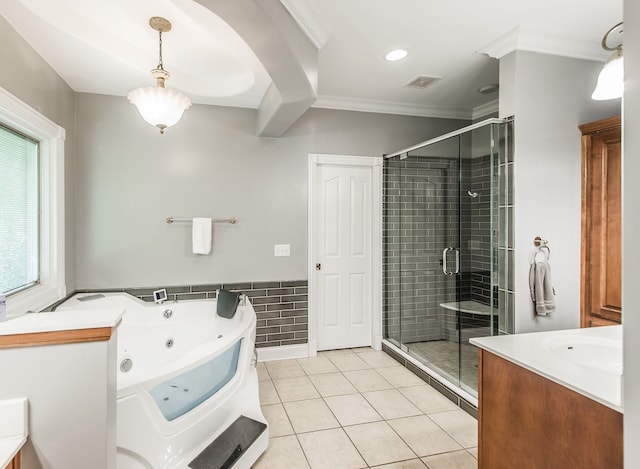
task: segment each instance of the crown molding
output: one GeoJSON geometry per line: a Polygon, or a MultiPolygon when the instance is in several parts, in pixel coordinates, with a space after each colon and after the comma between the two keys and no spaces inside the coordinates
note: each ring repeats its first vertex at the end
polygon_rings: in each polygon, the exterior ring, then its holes
{"type": "Polygon", "coordinates": [[[474,112],[472,108],[453,108],[441,106],[419,106],[403,103],[352,98],[327,95],[320,95],[317,100],[311,107],[318,108],[377,113],[403,115],[423,117],[429,117],[455,119],[471,119],[474,112]]]}
{"type": "Polygon", "coordinates": [[[325,24],[321,19],[318,13],[310,3],[306,0],[279,0],[282,4],[292,16],[302,30],[316,47],[318,50],[322,49],[329,39],[330,34],[325,24]]]}
{"type": "Polygon", "coordinates": [[[486,116],[493,113],[497,113],[499,110],[499,98],[479,106],[473,108],[472,114],[472,118],[474,121],[478,119],[486,116]]]}
{"type": "Polygon", "coordinates": [[[485,54],[493,58],[499,59],[516,50],[534,52],[580,59],[604,62],[609,55],[601,47],[599,41],[588,41],[548,34],[540,31],[536,31],[519,26],[506,33],[478,50],[478,53],[485,54]]]}

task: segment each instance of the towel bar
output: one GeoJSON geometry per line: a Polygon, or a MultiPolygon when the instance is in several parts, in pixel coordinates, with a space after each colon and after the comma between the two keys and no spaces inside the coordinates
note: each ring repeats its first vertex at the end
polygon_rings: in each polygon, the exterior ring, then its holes
{"type": "MultiPolygon", "coordinates": [[[[170,216],[166,217],[166,224],[171,224],[175,222],[192,222],[192,219],[188,219],[174,218],[173,216],[170,216]]],[[[237,223],[237,219],[235,217],[231,217],[227,219],[213,219],[212,222],[215,223],[224,223],[235,224],[237,223]]]]}

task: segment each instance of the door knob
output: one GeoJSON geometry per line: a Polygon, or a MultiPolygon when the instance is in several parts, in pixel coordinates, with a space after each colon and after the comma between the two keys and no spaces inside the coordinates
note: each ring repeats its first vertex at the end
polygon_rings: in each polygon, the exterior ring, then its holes
{"type": "Polygon", "coordinates": [[[317,271],[321,270],[321,263],[316,263],[316,270],[319,270],[317,271]]]}

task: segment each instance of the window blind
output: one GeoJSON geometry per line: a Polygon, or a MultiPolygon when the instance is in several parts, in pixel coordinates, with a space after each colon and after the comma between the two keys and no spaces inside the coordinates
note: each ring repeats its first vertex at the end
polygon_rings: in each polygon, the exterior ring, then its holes
{"type": "Polygon", "coordinates": [[[10,129],[0,125],[0,292],[10,294],[28,287],[39,282],[39,147],[38,142],[10,129]]]}

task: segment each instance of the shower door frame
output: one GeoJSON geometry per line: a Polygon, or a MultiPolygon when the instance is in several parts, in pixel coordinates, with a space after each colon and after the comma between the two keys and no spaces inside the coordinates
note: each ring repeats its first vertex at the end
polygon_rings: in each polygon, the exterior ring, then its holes
{"type": "MultiPolygon", "coordinates": [[[[401,340],[400,347],[385,337],[383,337],[382,344],[389,349],[403,358],[407,362],[412,364],[428,375],[432,379],[456,394],[477,408],[478,402],[478,398],[474,396],[462,388],[460,377],[458,385],[449,381],[446,377],[440,375],[427,365],[404,350],[401,340]]],[[[410,152],[449,139],[468,133],[480,128],[496,124],[501,125],[509,122],[510,119],[491,118],[482,121],[442,135],[390,154],[385,155],[385,159],[396,157],[402,158],[410,152]]],[[[496,143],[496,138],[492,133],[492,148],[496,143]]]]}

